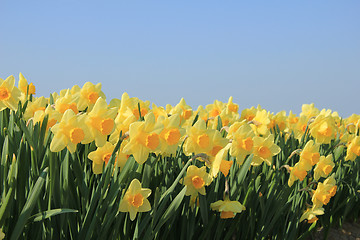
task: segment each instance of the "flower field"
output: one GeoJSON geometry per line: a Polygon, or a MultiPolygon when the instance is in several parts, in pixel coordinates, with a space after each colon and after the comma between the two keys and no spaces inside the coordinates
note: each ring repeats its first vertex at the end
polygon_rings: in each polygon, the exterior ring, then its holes
{"type": "Polygon", "coordinates": [[[85,83],[82,87],[77,86],[54,93],[47,98],[37,96],[35,86],[20,73],[17,87],[13,76],[0,80],[0,140],[1,146],[0,191],[1,195],[0,216],[0,239],[270,239],[307,239],[317,227],[322,226],[326,232],[333,226],[341,226],[344,221],[354,221],[360,218],[360,138],[359,133],[360,115],[354,114],[347,118],[343,118],[331,110],[319,110],[312,104],[304,104],[299,115],[283,111],[273,114],[259,106],[241,110],[230,96],[228,102],[215,101],[211,104],[193,109],[182,98],[176,106],[159,106],[124,93],[121,98],[107,101],[100,84],[85,83]]]}

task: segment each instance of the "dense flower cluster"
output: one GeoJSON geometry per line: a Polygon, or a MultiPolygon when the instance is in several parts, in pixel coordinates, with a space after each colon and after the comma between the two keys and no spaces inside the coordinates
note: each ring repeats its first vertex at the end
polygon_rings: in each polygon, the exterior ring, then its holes
{"type": "MultiPolygon", "coordinates": [[[[59,152],[66,148],[71,153],[75,152],[79,144],[95,143],[97,149],[87,155],[92,162],[93,174],[101,174],[112,155],[116,144],[121,136],[124,139],[115,157],[115,166],[122,168],[131,155],[138,164],[144,164],[151,154],[166,156],[175,156],[179,150],[187,156],[204,161],[204,165],[200,168],[194,165],[190,165],[181,183],[186,186],[186,194],[195,202],[198,194],[206,195],[206,189],[220,173],[226,178],[235,162],[240,167],[249,155],[253,155],[251,165],[255,167],[264,164],[272,167],[274,158],[282,152],[275,134],[276,129],[286,138],[292,136],[305,145],[294,154],[299,154],[299,161],[293,166],[288,166],[289,174],[288,184],[290,188],[296,181],[303,181],[306,177],[313,178],[317,183],[317,188],[311,191],[313,205],[304,214],[300,220],[317,221],[317,216],[325,213],[323,208],[336,193],[336,181],[333,174],[329,177],[335,165],[332,155],[321,156],[320,151],[321,146],[337,140],[348,149],[345,160],[354,161],[360,154],[360,139],[358,135],[360,115],[353,115],[343,120],[337,113],[330,110],[319,110],[312,104],[304,104],[299,116],[291,112],[287,116],[285,111],[274,114],[258,106],[239,111],[239,106],[233,102],[232,97],[226,102],[215,100],[213,104],[192,109],[182,98],[176,106],[167,105],[163,108],[124,93],[120,99],[113,99],[108,104],[99,84],[85,83],[81,88],[77,86],[52,94],[51,98],[35,97],[35,86],[30,83],[20,73],[18,87],[15,86],[15,80],[12,75],[5,80],[0,79],[0,110],[9,109],[16,111],[19,103],[29,100],[23,117],[36,123],[47,124],[53,135],[50,147],[51,152],[59,152]],[[308,139],[303,138],[308,133],[308,139]],[[43,122],[47,115],[47,122],[43,122]]],[[[149,211],[151,207],[147,198],[150,194],[151,190],[141,188],[141,183],[137,180],[133,180],[123,198],[119,211],[130,212],[131,221],[135,219],[137,212],[149,211]]],[[[221,212],[221,218],[231,218],[246,208],[237,201],[230,201],[228,196],[210,205],[213,210],[221,212]]]]}

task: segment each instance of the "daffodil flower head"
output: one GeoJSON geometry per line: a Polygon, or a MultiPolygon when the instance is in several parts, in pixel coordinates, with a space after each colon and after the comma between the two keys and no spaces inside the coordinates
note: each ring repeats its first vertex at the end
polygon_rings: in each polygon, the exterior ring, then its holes
{"type": "Polygon", "coordinates": [[[162,123],[164,127],[159,136],[161,144],[160,142],[161,147],[160,151],[162,155],[169,156],[172,154],[174,155],[176,152],[181,139],[184,135],[186,130],[181,127],[180,128],[180,123],[181,119],[179,114],[175,114],[169,117],[159,116],[158,121],[162,123]]]}
{"type": "Polygon", "coordinates": [[[192,153],[196,154],[201,153],[205,153],[209,151],[213,148],[213,143],[212,141],[214,133],[215,135],[215,130],[211,129],[207,129],[206,124],[202,119],[198,119],[198,121],[192,126],[187,128],[187,133],[188,137],[185,142],[184,147],[184,151],[186,155],[191,155],[192,153]]]}
{"type": "Polygon", "coordinates": [[[307,176],[307,172],[306,169],[302,169],[300,164],[298,163],[296,163],[294,167],[291,167],[289,168],[290,172],[290,176],[288,182],[288,186],[291,187],[296,180],[298,180],[303,181],[306,176],[307,176]]]}
{"type": "Polygon", "coordinates": [[[324,208],[320,207],[314,208],[313,206],[312,208],[308,208],[303,214],[300,219],[300,222],[307,220],[308,223],[312,223],[317,221],[318,220],[317,216],[319,215],[323,215],[324,213],[324,208]]]}
{"type": "Polygon", "coordinates": [[[257,136],[256,135],[253,139],[254,144],[253,149],[254,156],[251,164],[255,166],[259,165],[263,162],[264,162],[270,166],[272,162],[272,157],[280,153],[281,149],[280,147],[275,144],[274,143],[274,135],[270,134],[268,137],[264,138],[257,136]]]}
{"type": "Polygon", "coordinates": [[[14,111],[16,110],[18,106],[18,102],[20,101],[21,93],[21,92],[18,88],[14,86],[15,82],[14,76],[10,75],[6,80],[4,80],[0,78],[0,111],[4,110],[4,109],[8,108],[14,111]]]}
{"type": "MultiPolygon", "coordinates": [[[[98,174],[102,173],[103,167],[104,162],[106,166],[111,157],[115,147],[116,146],[110,143],[111,142],[106,142],[102,147],[98,147],[95,151],[93,151],[88,154],[88,158],[93,161],[92,165],[92,169],[94,174],[98,174]]],[[[117,157],[115,160],[115,165],[117,161],[117,157]]]]}
{"type": "Polygon", "coordinates": [[[270,123],[269,113],[264,109],[257,111],[255,117],[254,117],[251,122],[253,124],[251,125],[255,132],[259,135],[267,135],[269,130],[268,127],[268,126],[270,123]]]}
{"type": "Polygon", "coordinates": [[[108,106],[106,102],[103,98],[99,97],[96,102],[92,110],[88,114],[87,118],[86,123],[95,142],[96,146],[100,147],[104,145],[107,140],[107,136],[113,132],[114,126],[114,119],[117,113],[117,109],[113,108],[108,110],[108,106]]]}
{"type": "Polygon", "coordinates": [[[60,97],[56,99],[55,104],[55,110],[62,114],[65,113],[66,110],[70,109],[76,114],[78,114],[79,110],[78,112],[77,101],[77,95],[72,95],[69,89],[67,89],[64,96],[60,96],[60,97]]]}
{"type": "Polygon", "coordinates": [[[352,160],[350,161],[354,161],[359,155],[360,157],[360,137],[358,136],[354,136],[350,142],[349,146],[348,144],[347,153],[345,159],[347,161],[352,160]]]}
{"type": "Polygon", "coordinates": [[[320,182],[317,187],[317,188],[314,192],[312,197],[312,201],[314,205],[314,206],[319,207],[326,205],[335,194],[337,189],[335,177],[334,179],[334,174],[331,175],[331,176],[326,179],[323,183],[320,182]]]}
{"type": "Polygon", "coordinates": [[[307,171],[311,170],[313,166],[319,162],[320,156],[319,150],[320,146],[320,144],[319,143],[315,143],[313,142],[315,141],[311,140],[307,142],[303,150],[301,151],[300,156],[299,164],[301,169],[303,169],[307,171]]]}
{"type": "Polygon", "coordinates": [[[233,98],[231,95],[229,98],[226,106],[228,111],[235,113],[238,113],[239,107],[239,105],[234,103],[233,102],[233,98]]]}
{"type": "Polygon", "coordinates": [[[214,118],[220,115],[220,114],[226,106],[226,103],[220,102],[222,101],[215,100],[213,104],[209,104],[204,108],[208,111],[209,115],[209,118],[214,118]]]}
{"type": "Polygon", "coordinates": [[[41,109],[35,112],[34,115],[33,119],[34,123],[35,123],[39,122],[42,126],[45,115],[48,115],[48,119],[46,128],[47,130],[61,120],[62,116],[62,114],[56,111],[52,106],[48,105],[45,110],[43,110],[41,109]]]}
{"type": "Polygon", "coordinates": [[[28,84],[27,80],[26,79],[20,71],[19,75],[19,79],[18,86],[20,91],[25,95],[29,95],[33,94],[34,95],[36,91],[35,86],[34,87],[33,83],[28,84]]]}
{"type": "Polygon", "coordinates": [[[321,177],[326,177],[330,174],[333,169],[335,165],[332,159],[333,159],[332,155],[328,155],[327,157],[323,156],[321,156],[319,161],[316,166],[314,170],[314,179],[317,180],[321,177]]]}
{"type": "Polygon", "coordinates": [[[141,185],[140,181],[136,179],[133,179],[128,188],[123,198],[120,203],[119,210],[121,212],[129,212],[131,221],[135,219],[138,212],[147,212],[151,210],[151,206],[147,198],[149,197],[151,193],[151,189],[146,188],[142,188],[141,185]]]}
{"type": "Polygon", "coordinates": [[[331,115],[331,110],[329,110],[325,111],[324,108],[320,113],[315,119],[309,126],[310,130],[310,134],[314,137],[316,142],[319,143],[324,144],[328,144],[332,141],[331,140],[335,139],[336,133],[336,127],[334,118],[331,115]]]}
{"type": "Polygon", "coordinates": [[[47,99],[43,97],[39,97],[32,101],[29,101],[23,116],[26,121],[27,121],[31,118],[34,117],[35,112],[39,110],[45,110],[45,108],[47,104],[47,99]]]}
{"type": "Polygon", "coordinates": [[[192,195],[190,196],[194,196],[198,194],[205,195],[206,193],[205,186],[208,186],[211,182],[212,180],[210,176],[206,171],[206,167],[204,166],[200,168],[199,168],[194,165],[192,165],[188,167],[186,175],[183,181],[183,183],[187,188],[185,194],[187,196],[192,195]]]}
{"type": "Polygon", "coordinates": [[[305,116],[307,119],[308,120],[313,117],[317,116],[320,112],[319,109],[317,109],[314,105],[314,103],[310,103],[312,104],[303,104],[302,107],[302,112],[300,113],[300,117],[303,116],[305,116]]]}
{"type": "Polygon", "coordinates": [[[129,128],[129,136],[130,140],[128,144],[124,148],[124,153],[133,155],[135,159],[139,164],[143,164],[147,159],[150,152],[157,152],[160,148],[160,139],[159,135],[163,129],[163,125],[155,120],[155,115],[151,112],[145,116],[145,121],[132,123],[129,128]]]}
{"type": "Polygon", "coordinates": [[[220,200],[210,204],[210,207],[212,210],[220,212],[220,218],[223,219],[233,218],[235,217],[237,213],[241,213],[242,211],[246,210],[245,206],[243,206],[240,202],[236,201],[231,201],[228,196],[225,196],[224,200],[220,200]]]}
{"type": "Polygon", "coordinates": [[[70,153],[75,152],[77,144],[81,142],[81,143],[86,144],[92,141],[89,131],[86,126],[85,121],[86,115],[77,115],[70,109],[66,110],[59,123],[55,124],[51,129],[54,135],[54,136],[50,145],[50,150],[53,152],[58,152],[67,147],[70,153]]]}
{"type": "Polygon", "coordinates": [[[79,110],[84,110],[88,107],[90,111],[94,105],[99,97],[101,97],[106,100],[106,98],[105,94],[101,91],[101,83],[99,83],[95,85],[94,84],[90,82],[86,82],[78,93],[79,94],[78,107],[79,110]]]}
{"type": "Polygon", "coordinates": [[[171,105],[167,105],[166,108],[167,108],[166,111],[171,115],[178,113],[180,115],[181,119],[181,125],[193,115],[193,111],[191,107],[188,105],[186,103],[183,97],[180,101],[175,107],[171,107],[171,105]]]}
{"type": "Polygon", "coordinates": [[[255,135],[252,129],[249,124],[245,123],[243,123],[237,130],[237,131],[232,133],[233,140],[230,149],[230,155],[237,158],[236,159],[238,165],[242,165],[246,156],[252,153],[254,144],[253,138],[254,140],[255,135]]]}

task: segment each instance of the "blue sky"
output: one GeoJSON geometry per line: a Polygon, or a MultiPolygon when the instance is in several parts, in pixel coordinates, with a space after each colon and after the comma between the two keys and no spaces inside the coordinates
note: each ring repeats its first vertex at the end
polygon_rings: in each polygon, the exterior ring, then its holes
{"type": "Polygon", "coordinates": [[[194,108],[212,103],[216,99],[226,102],[230,95],[241,109],[259,105],[272,112],[284,110],[300,113],[302,104],[314,102],[318,108],[331,108],[345,118],[353,113],[360,114],[359,102],[360,72],[360,1],[165,1],[0,1],[0,77],[4,79],[11,74],[18,78],[19,71],[38,88],[36,96],[47,96],[52,92],[71,87],[76,84],[81,86],[88,81],[95,83],[101,82],[108,99],[120,98],[123,92],[128,92],[130,96],[153,102],[158,105],[177,104],[182,97],[194,108]]]}

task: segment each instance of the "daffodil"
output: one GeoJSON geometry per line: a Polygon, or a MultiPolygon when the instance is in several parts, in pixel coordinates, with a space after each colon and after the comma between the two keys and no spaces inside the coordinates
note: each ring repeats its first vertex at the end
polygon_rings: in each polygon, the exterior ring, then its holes
{"type": "Polygon", "coordinates": [[[117,113],[117,111],[115,108],[109,109],[107,103],[103,98],[99,97],[96,102],[92,110],[87,115],[86,123],[94,140],[97,147],[101,147],[105,144],[107,140],[107,136],[111,134],[114,128],[114,119],[117,113]]]}
{"type": "Polygon", "coordinates": [[[98,98],[101,97],[106,100],[106,98],[105,94],[101,91],[101,83],[99,83],[95,85],[93,83],[87,82],[86,82],[81,89],[77,94],[79,94],[78,107],[79,110],[84,110],[88,107],[90,111],[95,104],[98,98]]]}
{"type": "Polygon", "coordinates": [[[171,115],[176,114],[176,113],[180,115],[181,119],[181,124],[183,124],[186,120],[190,119],[190,118],[193,114],[192,108],[188,105],[186,103],[184,99],[182,97],[180,101],[175,107],[172,107],[169,105],[166,106],[166,109],[167,113],[171,115]]]}
{"type": "Polygon", "coordinates": [[[210,207],[212,210],[220,212],[220,218],[223,219],[234,218],[237,213],[241,213],[242,211],[246,210],[245,206],[243,206],[240,202],[236,201],[231,201],[228,196],[225,196],[224,200],[220,200],[210,204],[210,207]]]}
{"type": "Polygon", "coordinates": [[[77,96],[72,94],[71,94],[70,90],[66,90],[65,95],[63,96],[58,97],[55,102],[55,110],[63,114],[66,110],[71,109],[76,115],[79,111],[78,112],[77,102],[77,96]]]}
{"type": "Polygon", "coordinates": [[[315,141],[311,140],[307,142],[304,148],[301,152],[300,154],[299,167],[304,170],[307,171],[311,170],[313,165],[317,164],[320,158],[319,147],[320,149],[320,145],[319,143],[315,143],[313,142],[315,141]]]}
{"type": "Polygon", "coordinates": [[[26,79],[21,72],[20,74],[19,72],[19,80],[18,85],[19,89],[24,95],[28,95],[32,94],[34,95],[36,91],[35,86],[34,87],[33,83],[28,84],[27,80],[26,79]]]}
{"type": "Polygon", "coordinates": [[[330,174],[333,169],[335,165],[333,161],[331,160],[333,159],[332,155],[328,155],[327,157],[323,156],[321,156],[319,161],[316,166],[314,170],[314,179],[317,180],[321,177],[326,177],[330,174]]]}
{"type": "Polygon", "coordinates": [[[157,120],[162,123],[164,127],[159,136],[160,138],[161,143],[161,147],[160,151],[162,155],[169,156],[172,154],[175,155],[176,152],[179,144],[182,137],[185,133],[185,128],[184,130],[181,126],[180,128],[180,123],[181,119],[179,114],[175,114],[169,117],[161,117],[157,120]]]}
{"type": "Polygon", "coordinates": [[[323,215],[324,213],[324,208],[320,207],[314,208],[313,206],[312,208],[308,208],[303,214],[300,219],[300,222],[307,220],[308,223],[312,223],[317,221],[318,220],[317,216],[319,215],[323,215]]]}
{"type": "Polygon", "coordinates": [[[235,113],[238,113],[239,107],[239,105],[234,103],[233,102],[233,98],[231,95],[228,100],[228,102],[226,106],[228,111],[235,113]]]}
{"type": "Polygon", "coordinates": [[[317,189],[314,191],[313,192],[312,201],[315,207],[321,207],[324,205],[328,204],[332,196],[333,197],[335,194],[337,189],[336,182],[334,178],[334,174],[333,174],[322,183],[318,183],[317,189]]]}
{"type": "Polygon", "coordinates": [[[307,171],[304,169],[302,169],[299,163],[296,163],[294,167],[291,167],[289,168],[290,172],[290,176],[288,182],[288,186],[291,187],[296,180],[298,180],[303,181],[304,179],[307,175],[307,171]]]}
{"type": "Polygon", "coordinates": [[[23,116],[26,121],[33,117],[34,117],[35,112],[39,110],[45,110],[47,103],[47,99],[43,97],[40,97],[32,101],[29,101],[23,116]]]}
{"type": "Polygon", "coordinates": [[[346,161],[350,160],[353,161],[357,158],[356,157],[360,156],[360,137],[358,136],[354,136],[356,137],[353,137],[349,144],[347,148],[347,153],[345,159],[346,161]]]}
{"type": "Polygon", "coordinates": [[[185,194],[187,196],[192,195],[190,196],[194,196],[198,194],[205,195],[206,193],[205,186],[208,186],[211,182],[212,180],[210,176],[206,171],[206,167],[204,166],[200,168],[199,168],[194,165],[192,165],[188,167],[186,175],[184,178],[183,183],[187,188],[185,194]]]}
{"type": "Polygon", "coordinates": [[[86,115],[76,115],[71,109],[66,110],[59,123],[55,124],[51,129],[54,135],[54,136],[50,145],[50,150],[53,152],[58,152],[66,147],[71,153],[75,152],[77,144],[81,142],[81,143],[86,144],[92,141],[89,131],[86,126],[85,121],[86,115]]]}
{"type": "Polygon", "coordinates": [[[312,104],[303,104],[302,107],[302,112],[300,113],[300,117],[303,116],[304,116],[308,119],[309,119],[316,116],[320,113],[319,109],[317,109],[314,105],[314,103],[310,103],[312,104]]]}
{"type": "Polygon", "coordinates": [[[146,188],[142,188],[141,185],[140,181],[137,179],[133,179],[120,203],[119,210],[121,212],[129,212],[131,221],[135,219],[138,212],[147,212],[151,210],[151,206],[150,203],[147,198],[149,197],[151,193],[151,189],[146,188]]]}
{"type": "Polygon", "coordinates": [[[143,164],[147,159],[150,152],[157,152],[160,148],[160,139],[159,135],[163,128],[163,124],[156,122],[154,114],[150,112],[150,113],[145,116],[145,121],[132,123],[129,128],[129,136],[130,140],[128,144],[124,148],[124,153],[133,155],[135,159],[139,164],[143,164]]]}
{"type": "Polygon", "coordinates": [[[240,120],[240,121],[245,120],[248,122],[252,121],[254,118],[257,112],[257,109],[254,107],[252,107],[248,109],[243,109],[241,113],[240,120]]]}
{"type": "Polygon", "coordinates": [[[48,115],[48,119],[46,128],[47,130],[61,120],[62,116],[62,114],[56,111],[52,106],[48,105],[45,110],[43,110],[41,109],[35,112],[34,115],[33,119],[34,123],[35,123],[39,122],[42,126],[43,121],[45,116],[48,115]]]}
{"type": "Polygon", "coordinates": [[[226,158],[228,154],[230,148],[232,144],[230,143],[229,142],[226,146],[219,151],[211,162],[210,171],[210,176],[214,178],[214,176],[215,178],[220,170],[225,176],[227,176],[228,173],[233,162],[231,161],[227,161],[226,158]]]}
{"type": "Polygon", "coordinates": [[[264,109],[257,111],[255,117],[254,117],[251,122],[253,124],[251,125],[255,132],[260,135],[267,135],[268,131],[268,126],[270,123],[269,113],[264,109]]]}
{"type": "Polygon", "coordinates": [[[184,147],[184,153],[187,155],[191,155],[192,153],[196,154],[201,153],[205,153],[213,149],[213,143],[212,141],[215,130],[211,129],[207,129],[206,124],[202,119],[198,119],[198,120],[192,127],[188,127],[187,129],[187,133],[188,137],[185,142],[184,147]]]}
{"type": "Polygon", "coordinates": [[[18,106],[18,102],[20,101],[21,92],[18,88],[14,86],[15,82],[14,76],[10,75],[6,80],[4,80],[0,78],[0,111],[4,110],[4,109],[8,108],[14,111],[16,110],[18,106]]]}
{"type": "MultiPolygon", "coordinates": [[[[92,169],[94,174],[98,174],[102,173],[103,167],[104,162],[106,166],[111,157],[115,147],[116,146],[110,143],[111,142],[106,142],[102,147],[98,147],[95,151],[93,151],[88,154],[88,158],[93,161],[92,165],[92,169]]],[[[116,165],[117,158],[116,156],[115,163],[116,165]]]]}
{"type": "Polygon", "coordinates": [[[273,164],[272,163],[272,157],[280,153],[281,149],[280,147],[275,144],[274,143],[274,135],[270,134],[268,137],[264,138],[256,136],[253,139],[253,151],[254,155],[253,160],[251,164],[257,166],[255,165],[259,165],[263,162],[264,162],[269,165],[273,164]]]}
{"type": "Polygon", "coordinates": [[[233,140],[230,149],[230,155],[237,158],[236,159],[236,160],[239,165],[242,165],[244,161],[246,156],[252,153],[254,144],[253,137],[254,139],[255,135],[252,129],[249,124],[245,123],[239,127],[237,131],[232,133],[232,136],[233,140]]]}
{"type": "Polygon", "coordinates": [[[309,126],[310,130],[310,134],[314,137],[316,142],[319,143],[330,144],[331,140],[335,139],[336,133],[336,127],[334,118],[331,116],[331,112],[329,109],[328,111],[322,110],[318,116],[315,119],[309,126]]]}

